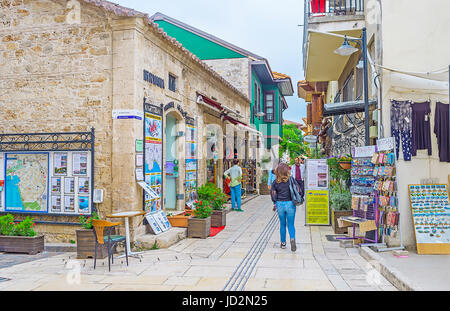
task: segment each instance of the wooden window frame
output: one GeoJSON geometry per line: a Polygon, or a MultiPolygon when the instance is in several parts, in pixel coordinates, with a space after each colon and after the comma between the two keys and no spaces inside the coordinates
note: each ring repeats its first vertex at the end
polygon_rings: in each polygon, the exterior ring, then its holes
{"type": "Polygon", "coordinates": [[[276,100],[276,96],[275,91],[268,91],[264,92],[264,112],[266,113],[264,117],[264,122],[271,123],[275,122],[275,116],[276,100]],[[267,109],[267,95],[268,95],[271,94],[273,99],[272,102],[273,102],[272,107],[272,118],[270,119],[268,118],[267,109]]]}
{"type": "Polygon", "coordinates": [[[177,90],[177,76],[173,75],[174,74],[169,73],[168,82],[168,89],[173,92],[176,92],[177,90]],[[174,89],[171,88],[172,83],[171,82],[171,78],[173,78],[173,83],[174,89]]]}

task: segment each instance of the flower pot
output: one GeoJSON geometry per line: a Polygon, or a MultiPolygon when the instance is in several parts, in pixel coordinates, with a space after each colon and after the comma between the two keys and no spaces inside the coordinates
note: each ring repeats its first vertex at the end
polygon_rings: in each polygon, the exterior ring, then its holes
{"type": "Polygon", "coordinates": [[[348,170],[352,168],[351,167],[352,163],[350,162],[339,162],[340,165],[342,169],[348,170]]]}
{"type": "Polygon", "coordinates": [[[45,239],[43,235],[39,236],[33,237],[9,236],[0,236],[0,252],[11,253],[19,253],[24,254],[35,255],[44,251],[45,247],[45,239]]]}
{"type": "Polygon", "coordinates": [[[211,232],[211,217],[209,217],[205,219],[196,218],[192,218],[188,219],[188,238],[198,238],[205,239],[209,237],[211,232]]]}
{"type": "Polygon", "coordinates": [[[260,183],[259,186],[260,191],[260,195],[270,195],[270,192],[267,184],[263,183],[260,183]]]}
{"type": "MultiPolygon", "coordinates": [[[[93,229],[85,229],[76,231],[77,245],[77,259],[89,259],[89,258],[93,259],[95,255],[95,235],[93,229]]],[[[98,245],[97,252],[97,259],[102,259],[107,258],[108,253],[106,244],[102,245],[98,245]]]]}
{"type": "Polygon", "coordinates": [[[212,215],[211,216],[211,227],[221,227],[226,226],[226,210],[214,210],[212,215]]]}
{"type": "Polygon", "coordinates": [[[332,227],[336,235],[337,234],[347,234],[348,232],[348,227],[342,227],[344,228],[339,227],[338,223],[338,219],[341,217],[353,216],[353,212],[352,210],[348,211],[335,211],[332,207],[332,227]]]}
{"type": "Polygon", "coordinates": [[[192,216],[177,215],[175,216],[167,216],[168,219],[172,227],[187,228],[188,228],[188,221],[192,216]]]}

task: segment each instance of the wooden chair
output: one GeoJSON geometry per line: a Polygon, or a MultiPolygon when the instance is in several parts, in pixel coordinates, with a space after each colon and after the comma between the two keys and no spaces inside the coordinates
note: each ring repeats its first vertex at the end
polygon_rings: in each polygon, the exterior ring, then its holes
{"type": "MultiPolygon", "coordinates": [[[[95,248],[94,265],[94,269],[96,268],[97,250],[98,245],[107,245],[108,255],[108,259],[109,271],[111,271],[111,261],[114,265],[114,255],[113,250],[117,244],[123,242],[125,247],[126,239],[124,236],[114,235],[110,235],[113,228],[121,224],[122,223],[113,223],[108,221],[102,220],[93,220],[94,235],[96,239],[95,248]],[[107,230],[106,232],[107,236],[105,236],[105,229],[107,230]]],[[[127,267],[128,265],[128,255],[125,250],[126,257],[127,267]]]]}

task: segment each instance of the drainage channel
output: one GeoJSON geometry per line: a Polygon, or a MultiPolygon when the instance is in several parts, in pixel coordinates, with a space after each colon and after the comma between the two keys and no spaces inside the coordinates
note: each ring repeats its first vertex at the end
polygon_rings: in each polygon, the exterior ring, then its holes
{"type": "Polygon", "coordinates": [[[279,219],[277,214],[274,214],[271,219],[255,241],[247,254],[238,266],[229,280],[224,287],[222,291],[242,291],[247,283],[255,267],[267,246],[268,243],[279,223],[279,219]]]}

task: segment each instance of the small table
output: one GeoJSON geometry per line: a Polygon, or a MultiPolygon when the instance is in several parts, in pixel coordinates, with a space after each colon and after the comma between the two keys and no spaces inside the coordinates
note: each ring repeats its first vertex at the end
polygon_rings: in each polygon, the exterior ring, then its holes
{"type": "MultiPolygon", "coordinates": [[[[143,253],[142,252],[134,253],[131,251],[130,241],[129,222],[129,218],[140,216],[142,216],[146,214],[146,212],[140,212],[134,211],[132,212],[122,212],[109,215],[105,216],[108,218],[124,218],[125,220],[126,240],[126,251],[129,257],[139,258],[139,255],[143,253]]],[[[118,258],[122,258],[126,256],[124,255],[123,255],[118,257],[118,258]]]]}

